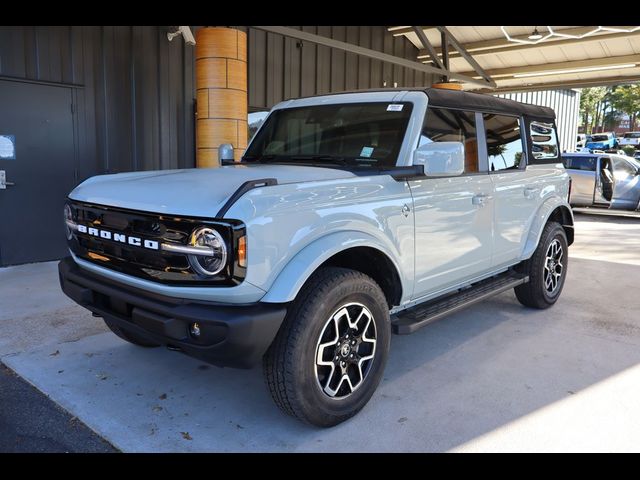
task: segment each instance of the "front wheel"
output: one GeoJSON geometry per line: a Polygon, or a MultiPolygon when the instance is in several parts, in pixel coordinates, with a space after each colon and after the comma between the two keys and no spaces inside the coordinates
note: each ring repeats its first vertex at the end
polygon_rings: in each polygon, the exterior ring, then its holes
{"type": "Polygon", "coordinates": [[[567,273],[568,259],[568,244],[566,234],[562,226],[556,222],[549,222],[543,230],[539,243],[532,257],[521,264],[520,271],[529,276],[529,282],[515,287],[515,291],[517,298],[523,305],[534,308],[543,309],[550,307],[557,301],[563,288],[567,273]]]}
{"type": "Polygon", "coordinates": [[[388,355],[390,340],[390,326],[389,311],[385,296],[376,282],[362,273],[342,268],[328,267],[320,270],[312,276],[293,303],[279,332],[264,358],[263,366],[266,381],[275,402],[283,411],[313,425],[327,427],[343,422],[361,410],[370,399],[381,380],[388,355]]]}

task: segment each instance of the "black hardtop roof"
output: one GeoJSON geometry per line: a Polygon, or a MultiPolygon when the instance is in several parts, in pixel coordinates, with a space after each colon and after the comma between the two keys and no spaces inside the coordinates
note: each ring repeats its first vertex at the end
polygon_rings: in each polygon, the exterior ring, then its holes
{"type": "Polygon", "coordinates": [[[522,115],[541,119],[554,120],[556,116],[554,110],[550,108],[493,96],[493,95],[438,88],[430,88],[410,87],[406,88],[398,87],[396,88],[354,90],[324,94],[318,96],[329,96],[343,94],[370,92],[385,92],[418,91],[424,92],[428,97],[430,106],[477,110],[498,113],[522,115]]]}

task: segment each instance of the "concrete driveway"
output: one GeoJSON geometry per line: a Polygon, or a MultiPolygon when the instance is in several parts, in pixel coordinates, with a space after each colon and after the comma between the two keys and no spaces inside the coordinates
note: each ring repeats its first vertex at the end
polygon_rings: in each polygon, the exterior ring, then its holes
{"type": "Polygon", "coordinates": [[[353,419],[327,431],[308,427],[280,413],[269,397],[259,368],[249,371],[217,368],[164,349],[143,349],[127,344],[105,330],[96,319],[61,296],[53,263],[0,270],[0,317],[2,361],[121,450],[138,452],[265,451],[418,451],[640,451],[640,294],[640,217],[595,216],[576,213],[576,243],[570,250],[569,276],[561,299],[552,309],[541,311],[525,309],[510,291],[425,328],[410,336],[394,336],[384,380],[368,406],[353,419]],[[29,291],[13,285],[21,275],[28,279],[29,291]]]}

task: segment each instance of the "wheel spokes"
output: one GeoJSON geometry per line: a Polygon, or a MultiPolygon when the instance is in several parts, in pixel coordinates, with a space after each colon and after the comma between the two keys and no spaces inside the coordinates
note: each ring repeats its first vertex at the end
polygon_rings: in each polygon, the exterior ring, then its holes
{"type": "Polygon", "coordinates": [[[357,303],[351,303],[340,308],[327,322],[320,336],[316,350],[316,378],[320,387],[324,393],[333,398],[343,398],[349,395],[359,387],[368,373],[372,361],[375,355],[376,343],[376,331],[375,322],[371,313],[364,305],[357,303]]]}
{"type": "Polygon", "coordinates": [[[548,245],[543,268],[543,273],[544,285],[547,292],[552,293],[557,289],[562,277],[564,266],[562,262],[564,254],[563,247],[557,238],[548,245]]]}

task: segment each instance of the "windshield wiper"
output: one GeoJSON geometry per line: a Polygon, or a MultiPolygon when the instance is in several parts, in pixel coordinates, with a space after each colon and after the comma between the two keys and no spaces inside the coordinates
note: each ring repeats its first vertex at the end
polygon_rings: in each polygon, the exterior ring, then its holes
{"type": "Polygon", "coordinates": [[[299,160],[308,161],[306,160],[332,163],[336,163],[342,165],[349,165],[345,158],[340,156],[322,155],[297,155],[288,157],[293,160],[299,160]]]}
{"type": "Polygon", "coordinates": [[[260,163],[265,163],[276,159],[278,156],[274,154],[268,154],[270,155],[252,156],[246,156],[242,157],[242,161],[254,162],[256,161],[260,163]]]}

